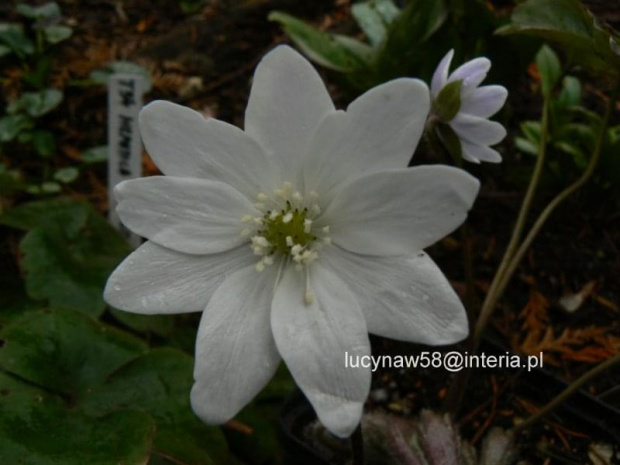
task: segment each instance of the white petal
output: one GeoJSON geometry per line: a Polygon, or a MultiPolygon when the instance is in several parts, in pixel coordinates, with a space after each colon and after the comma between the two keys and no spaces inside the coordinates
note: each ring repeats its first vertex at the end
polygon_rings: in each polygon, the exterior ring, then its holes
{"type": "Polygon", "coordinates": [[[299,163],[308,143],[322,119],[335,108],[319,75],[309,62],[298,53],[288,46],[279,46],[265,56],[259,64],[256,70],[245,116],[245,130],[267,150],[273,155],[274,161],[281,168],[284,180],[295,182],[295,178],[300,168],[299,163]]]}
{"type": "Polygon", "coordinates": [[[104,293],[104,297],[107,303],[116,308],[130,312],[143,314],[178,313],[202,311],[216,289],[226,277],[237,270],[250,265],[257,260],[249,247],[243,246],[233,250],[204,256],[196,256],[173,251],[160,246],[152,242],[146,242],[124,260],[115,270],[108,279],[104,293]]]}
{"type": "Polygon", "coordinates": [[[401,257],[375,257],[355,254],[333,246],[321,254],[321,261],[343,279],[356,297],[365,315],[369,332],[382,336],[394,339],[431,345],[442,345],[455,343],[465,338],[468,333],[468,322],[464,307],[448,281],[430,257],[423,252],[401,257]]]}
{"type": "Polygon", "coordinates": [[[333,112],[324,119],[313,139],[304,158],[305,184],[308,191],[313,190],[329,198],[331,189],[347,181],[376,170],[406,167],[416,147],[423,132],[430,108],[430,96],[426,84],[419,80],[403,78],[391,81],[371,89],[349,105],[346,112],[333,112]]]}
{"type": "Polygon", "coordinates": [[[303,273],[295,271],[293,267],[288,267],[276,291],[272,309],[272,330],[279,350],[296,382],[313,406],[320,420],[326,428],[339,437],[347,437],[353,432],[360,420],[364,404],[370,388],[370,368],[345,367],[345,356],[360,357],[370,355],[370,346],[363,314],[354,297],[341,279],[318,263],[314,263],[310,269],[310,286],[315,298],[311,306],[305,303],[306,284],[303,273]]]}
{"type": "Polygon", "coordinates": [[[461,105],[459,112],[482,118],[487,118],[498,112],[503,106],[506,100],[508,92],[504,87],[497,85],[491,85],[478,88],[472,91],[467,97],[462,99],[461,105]]]}
{"type": "Polygon", "coordinates": [[[464,220],[479,190],[479,181],[464,171],[456,168],[437,165],[379,172],[355,180],[345,187],[328,208],[321,219],[323,223],[330,226],[332,241],[351,252],[373,255],[404,255],[423,249],[456,229],[464,220]]]}
{"type": "Polygon", "coordinates": [[[234,273],[217,289],[202,316],[197,338],[194,377],[196,381],[191,392],[192,407],[199,417],[208,424],[218,424],[226,422],[236,415],[265,385],[272,377],[281,360],[275,345],[271,330],[270,315],[276,271],[274,266],[260,272],[251,267],[234,273]]]}
{"type": "Polygon", "coordinates": [[[269,159],[257,142],[238,128],[227,123],[214,119],[206,119],[200,114],[192,109],[165,101],[156,101],[146,106],[140,113],[140,126],[145,145],[154,162],[165,175],[198,178],[223,182],[229,184],[252,199],[262,190],[273,186],[274,172],[269,159]]]}
{"type": "Polygon", "coordinates": [[[119,201],[117,209],[120,218],[125,225],[134,232],[149,239],[158,244],[180,252],[202,254],[221,252],[237,246],[248,240],[240,236],[242,229],[241,217],[247,214],[259,215],[245,196],[226,184],[198,179],[155,176],[121,182],[114,190],[119,201]]]}
{"type": "Polygon", "coordinates": [[[480,145],[493,145],[499,143],[506,135],[506,129],[500,123],[477,117],[459,113],[449,124],[460,138],[474,143],[480,145]]]}
{"type": "Polygon", "coordinates": [[[481,161],[493,163],[500,163],[502,159],[501,155],[495,150],[487,146],[472,143],[465,140],[461,140],[461,144],[463,153],[463,157],[467,159],[472,159],[477,160],[474,162],[479,162],[481,161]]]}
{"type": "Polygon", "coordinates": [[[440,92],[447,82],[449,71],[450,65],[453,58],[454,53],[454,49],[451,49],[443,58],[440,62],[433,76],[431,84],[431,90],[433,97],[437,97],[440,92]]]}
{"type": "Polygon", "coordinates": [[[448,82],[453,82],[460,79],[463,80],[461,91],[461,95],[464,96],[475,89],[485,78],[491,66],[490,60],[484,57],[480,57],[465,63],[455,70],[449,77],[448,82]]]}

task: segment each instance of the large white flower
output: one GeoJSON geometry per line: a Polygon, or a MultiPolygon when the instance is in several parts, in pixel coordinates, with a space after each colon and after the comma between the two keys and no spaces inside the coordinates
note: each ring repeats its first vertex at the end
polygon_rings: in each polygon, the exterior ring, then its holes
{"type": "Polygon", "coordinates": [[[454,343],[468,335],[465,311],[443,274],[422,250],[461,225],[480,187],[477,180],[461,170],[442,165],[405,169],[422,132],[429,112],[429,91],[425,84],[415,79],[398,79],[372,89],[353,102],[344,112],[336,110],[318,74],[300,54],[282,45],[263,58],[256,71],[245,118],[245,131],[215,119],[206,119],[191,109],[161,101],[151,103],[140,113],[141,132],[150,155],[165,175],[123,182],[117,187],[118,213],[126,226],[149,240],[126,259],[109,278],[104,297],[112,306],[131,312],[147,314],[203,311],[196,347],[195,383],[191,395],[193,408],[205,422],[218,424],[229,420],[263,388],[283,359],[325,426],[339,437],[349,436],[359,422],[370,384],[370,368],[345,368],[345,352],[354,357],[370,354],[368,332],[396,339],[436,345],[454,343]]]}
{"type": "Polygon", "coordinates": [[[501,124],[487,119],[502,109],[507,97],[507,91],[503,86],[495,85],[479,86],[485,78],[491,66],[490,60],[483,57],[477,58],[465,63],[449,74],[450,65],[455,51],[451,49],[440,62],[433,76],[431,84],[431,93],[435,100],[447,85],[461,79],[462,83],[460,90],[460,106],[456,115],[447,123],[457,135],[460,142],[462,158],[473,163],[488,162],[499,163],[502,159],[499,153],[490,147],[500,142],[506,135],[506,130],[501,124]]]}

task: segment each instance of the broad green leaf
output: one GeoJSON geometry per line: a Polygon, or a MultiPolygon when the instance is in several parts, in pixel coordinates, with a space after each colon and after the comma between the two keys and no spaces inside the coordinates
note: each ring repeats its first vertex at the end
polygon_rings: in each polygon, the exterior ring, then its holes
{"type": "Polygon", "coordinates": [[[146,344],[129,334],[97,322],[86,316],[77,312],[66,310],[57,310],[50,312],[42,312],[30,313],[10,323],[0,331],[0,339],[4,340],[4,346],[0,350],[0,367],[6,371],[44,388],[49,391],[68,396],[75,401],[84,395],[86,391],[103,382],[109,374],[146,351],[146,344]]]}
{"type": "Polygon", "coordinates": [[[23,110],[30,116],[34,118],[40,117],[50,112],[58,106],[63,101],[63,92],[57,89],[48,89],[38,92],[24,92],[19,99],[10,105],[8,111],[12,113],[15,113],[23,110]]]}
{"type": "Polygon", "coordinates": [[[525,34],[539,37],[557,44],[565,50],[572,64],[582,66],[592,73],[606,75],[611,77],[620,75],[620,57],[613,49],[614,38],[607,32],[601,29],[579,0],[529,0],[516,7],[512,15],[510,24],[499,29],[497,34],[525,34]]]}
{"type": "Polygon", "coordinates": [[[103,85],[107,85],[109,81],[110,76],[116,74],[125,74],[141,76],[144,80],[144,92],[147,93],[152,89],[152,78],[148,70],[136,63],[128,61],[116,61],[107,63],[105,67],[91,72],[89,76],[91,80],[103,85]]]}
{"type": "Polygon", "coordinates": [[[20,393],[0,396],[0,457],[3,463],[14,465],[113,465],[120,464],[133,465],[144,464],[148,461],[155,425],[152,419],[144,413],[129,410],[114,412],[102,417],[91,417],[57,398],[47,394],[20,393]]]}
{"type": "Polygon", "coordinates": [[[553,90],[557,84],[562,73],[561,65],[557,55],[548,45],[544,45],[537,54],[536,57],[536,64],[540,73],[541,79],[542,93],[544,97],[549,98],[553,90]]]}
{"type": "Polygon", "coordinates": [[[35,130],[32,135],[32,142],[36,151],[41,157],[46,158],[50,158],[55,154],[56,150],[56,140],[53,132],[46,130],[35,130]]]}
{"type": "Polygon", "coordinates": [[[98,146],[88,149],[82,153],[82,160],[87,163],[97,163],[107,161],[108,157],[109,150],[107,144],[102,146],[98,146]]]}
{"type": "Polygon", "coordinates": [[[458,80],[445,85],[433,103],[433,113],[441,123],[449,123],[457,114],[461,106],[461,91],[463,80],[458,80]]]}
{"type": "Polygon", "coordinates": [[[400,12],[392,0],[369,0],[369,1],[353,4],[351,8],[352,15],[371,43],[373,45],[377,45],[384,40],[388,27],[400,12]]]}
{"type": "Polygon", "coordinates": [[[0,118],[0,142],[8,142],[13,140],[23,131],[29,129],[33,126],[33,121],[26,115],[18,114],[16,115],[8,115],[0,118]]]}
{"type": "Polygon", "coordinates": [[[61,42],[71,37],[73,30],[72,28],[67,26],[61,25],[51,25],[43,29],[45,38],[48,42],[52,44],[56,44],[61,42]]]}
{"type": "Polygon", "coordinates": [[[33,42],[29,39],[25,33],[22,25],[18,23],[0,23],[0,42],[9,48],[20,57],[23,58],[27,55],[33,54],[35,50],[33,42]]]}
{"type": "Polygon", "coordinates": [[[352,72],[366,67],[372,55],[372,49],[366,45],[354,39],[342,36],[332,35],[317,29],[301,20],[282,12],[272,12],[267,19],[279,23],[287,34],[306,56],[320,65],[339,72],[352,72]]]}
{"type": "Polygon", "coordinates": [[[143,333],[154,334],[161,337],[166,337],[170,335],[175,328],[175,324],[176,318],[171,315],[143,315],[131,313],[115,309],[111,309],[112,316],[126,327],[138,332],[143,333]]]}
{"type": "Polygon", "coordinates": [[[53,2],[49,2],[39,6],[32,6],[25,3],[18,3],[16,9],[19,14],[27,18],[36,20],[43,19],[56,19],[61,17],[61,11],[57,3],[53,2]]]}
{"type": "Polygon", "coordinates": [[[83,407],[87,412],[100,414],[128,408],[135,409],[150,414],[157,422],[157,431],[154,441],[154,449],[163,455],[179,463],[214,464],[231,463],[226,442],[219,428],[206,426],[195,416],[190,405],[190,392],[193,382],[193,358],[177,350],[164,348],[155,350],[134,360],[111,375],[105,383],[95,388],[84,398],[83,407]]]}
{"type": "Polygon", "coordinates": [[[79,170],[74,167],[65,167],[67,168],[62,168],[56,171],[53,175],[54,179],[64,184],[70,183],[74,181],[78,178],[79,174],[79,170]]]}
{"type": "Polygon", "coordinates": [[[76,309],[94,316],[100,315],[106,306],[102,296],[105,283],[109,275],[122,259],[129,253],[130,249],[120,234],[87,203],[68,199],[55,199],[47,201],[35,202],[11,210],[0,218],[0,223],[30,230],[19,245],[23,255],[22,266],[25,272],[27,289],[29,296],[36,300],[48,300],[51,306],[76,309]]]}

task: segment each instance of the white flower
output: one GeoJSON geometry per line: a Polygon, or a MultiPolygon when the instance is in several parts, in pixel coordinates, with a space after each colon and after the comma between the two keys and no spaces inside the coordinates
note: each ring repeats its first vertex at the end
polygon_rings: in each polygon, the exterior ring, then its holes
{"type": "Polygon", "coordinates": [[[496,163],[501,162],[501,155],[489,146],[499,143],[506,135],[506,129],[499,123],[487,119],[498,112],[505,103],[507,96],[507,91],[504,87],[497,85],[479,86],[485,78],[491,66],[491,61],[483,57],[466,62],[449,75],[449,69],[455,50],[450,50],[441,61],[433,76],[431,84],[431,92],[433,99],[437,98],[446,85],[462,79],[462,84],[460,92],[460,106],[456,115],[448,123],[460,140],[462,155],[463,159],[476,163],[483,161],[496,163]]]}
{"type": "Polygon", "coordinates": [[[178,105],[160,101],[148,105],[140,115],[141,130],[148,152],[165,175],[122,182],[117,188],[118,213],[126,226],[149,240],[126,259],[109,278],[104,297],[113,307],[144,314],[203,311],[196,346],[195,384],[191,394],[193,409],[206,422],[216,424],[229,420],[267,384],[282,358],[326,427],[338,436],[348,437],[358,424],[370,385],[370,368],[345,368],[345,352],[354,358],[370,354],[368,332],[396,339],[436,345],[454,343],[469,333],[464,308],[443,274],[422,250],[461,225],[480,187],[477,180],[461,170],[442,165],[405,169],[422,132],[429,112],[429,91],[425,84],[415,79],[398,79],[372,89],[353,102],[345,112],[335,110],[324,84],[309,62],[289,47],[280,46],[263,58],[256,71],[245,117],[245,131],[178,105]]]}

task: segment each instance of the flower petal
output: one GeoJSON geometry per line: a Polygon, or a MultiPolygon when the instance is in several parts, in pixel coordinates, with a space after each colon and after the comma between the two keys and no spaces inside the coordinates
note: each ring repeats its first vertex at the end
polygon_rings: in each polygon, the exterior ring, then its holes
{"type": "Polygon", "coordinates": [[[346,181],[377,170],[406,167],[422,135],[430,108],[430,96],[426,84],[419,80],[403,78],[391,81],[370,90],[350,104],[345,113],[340,111],[332,113],[324,119],[313,138],[304,157],[305,185],[308,191],[314,190],[324,196],[330,197],[330,191],[346,181]]]}
{"type": "Polygon", "coordinates": [[[272,335],[270,323],[270,314],[277,269],[271,267],[259,273],[252,266],[237,272],[225,280],[214,294],[203,314],[197,336],[194,376],[196,381],[191,392],[192,407],[199,417],[208,424],[219,424],[230,420],[258,393],[273,376],[281,360],[272,335]]]}
{"type": "Polygon", "coordinates": [[[465,140],[461,140],[461,144],[463,153],[463,157],[471,161],[471,159],[478,163],[481,161],[493,163],[500,163],[502,159],[501,155],[495,150],[487,146],[472,143],[465,140]]]}
{"type": "Polygon", "coordinates": [[[477,117],[459,113],[449,124],[461,139],[480,145],[493,145],[499,143],[507,134],[506,130],[500,123],[477,117]]]}
{"type": "Polygon", "coordinates": [[[462,99],[460,110],[461,113],[467,114],[481,118],[487,118],[498,112],[503,106],[506,100],[508,93],[505,87],[497,85],[490,85],[478,88],[471,92],[466,98],[462,99]]]}
{"type": "Polygon", "coordinates": [[[160,246],[152,242],[146,242],[124,260],[114,271],[108,279],[104,293],[104,297],[107,303],[114,307],[125,311],[142,314],[175,313],[202,311],[215,290],[228,275],[255,262],[256,258],[249,247],[243,246],[222,253],[199,256],[180,253],[160,246]]]}
{"type": "Polygon", "coordinates": [[[245,131],[273,155],[275,163],[281,167],[284,179],[295,183],[299,168],[299,164],[306,147],[319,124],[326,115],[334,110],[334,106],[322,80],[310,63],[298,53],[288,46],[279,46],[265,56],[259,64],[256,70],[245,116],[245,131]]]}
{"type": "Polygon", "coordinates": [[[246,214],[261,215],[245,197],[227,184],[197,179],[155,176],[121,182],[114,190],[119,201],[117,209],[120,218],[125,225],[134,232],[158,244],[180,252],[196,254],[206,254],[224,251],[239,245],[248,240],[240,236],[242,229],[241,217],[246,214]]]}
{"type": "Polygon", "coordinates": [[[164,101],[155,101],[144,108],[140,114],[140,126],[145,145],[151,157],[163,173],[170,176],[200,178],[227,183],[253,200],[261,190],[274,186],[273,168],[269,159],[257,142],[237,127],[215,119],[206,119],[199,113],[189,108],[164,101]]]}
{"type": "Polygon", "coordinates": [[[490,60],[484,57],[480,57],[465,63],[459,67],[452,73],[448,79],[448,82],[453,82],[460,79],[463,80],[461,91],[462,98],[472,91],[482,83],[491,67],[491,63],[490,60]]]}
{"type": "Polygon", "coordinates": [[[450,65],[454,55],[454,49],[451,49],[443,58],[440,62],[433,76],[431,84],[431,90],[433,97],[437,97],[437,96],[445,85],[447,83],[450,65]]]}
{"type": "Polygon", "coordinates": [[[360,420],[364,403],[369,392],[371,373],[369,368],[345,367],[345,356],[360,357],[370,355],[370,347],[364,317],[354,297],[342,280],[332,272],[315,262],[310,269],[310,284],[315,300],[310,306],[305,303],[306,285],[303,273],[297,272],[291,265],[285,272],[274,297],[271,317],[273,334],[278,348],[296,382],[313,406],[320,420],[331,432],[340,437],[347,437],[353,432],[360,420]]]}
{"type": "Polygon", "coordinates": [[[464,220],[479,190],[479,181],[463,170],[446,166],[425,166],[406,169],[377,172],[357,179],[347,185],[329,206],[320,220],[331,228],[331,237],[334,243],[352,252],[371,255],[404,255],[423,249],[456,229],[464,220]]]}
{"type": "Polygon", "coordinates": [[[393,339],[432,345],[442,345],[455,343],[465,338],[468,333],[468,322],[464,307],[451,286],[441,271],[428,255],[423,252],[401,257],[379,257],[358,255],[336,247],[325,250],[321,257],[321,262],[344,280],[357,299],[364,313],[369,332],[393,339]]]}

